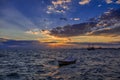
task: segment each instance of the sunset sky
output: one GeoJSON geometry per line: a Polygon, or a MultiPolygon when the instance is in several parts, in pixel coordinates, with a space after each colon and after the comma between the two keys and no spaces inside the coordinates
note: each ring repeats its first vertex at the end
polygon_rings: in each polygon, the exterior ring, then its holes
{"type": "MultiPolygon", "coordinates": [[[[0,38],[12,39],[17,40],[39,40],[40,42],[47,43],[65,44],[70,43],[82,43],[86,42],[99,43],[120,42],[120,35],[119,37],[120,31],[120,0],[0,0],[0,38]]],[[[70,45],[72,44],[67,44],[70,45]]]]}

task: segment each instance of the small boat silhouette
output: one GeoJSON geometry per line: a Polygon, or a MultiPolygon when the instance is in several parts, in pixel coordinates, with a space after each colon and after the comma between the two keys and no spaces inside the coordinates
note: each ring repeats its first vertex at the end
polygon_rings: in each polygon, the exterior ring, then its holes
{"type": "Polygon", "coordinates": [[[63,66],[72,64],[76,63],[76,59],[69,57],[71,58],[67,58],[62,60],[58,60],[58,64],[60,67],[63,66]]]}

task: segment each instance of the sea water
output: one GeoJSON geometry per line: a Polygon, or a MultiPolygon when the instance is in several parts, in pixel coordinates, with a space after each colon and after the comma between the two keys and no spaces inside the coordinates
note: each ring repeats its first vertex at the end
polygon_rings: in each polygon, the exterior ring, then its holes
{"type": "Polygon", "coordinates": [[[98,49],[94,50],[78,49],[40,49],[36,48],[32,49],[14,48],[10,49],[0,49],[0,80],[120,80],[120,49],[98,49]],[[77,59],[77,62],[74,64],[69,65],[61,67],[58,66],[57,60],[62,59],[66,58],[64,57],[68,57],[71,56],[77,59]]]}

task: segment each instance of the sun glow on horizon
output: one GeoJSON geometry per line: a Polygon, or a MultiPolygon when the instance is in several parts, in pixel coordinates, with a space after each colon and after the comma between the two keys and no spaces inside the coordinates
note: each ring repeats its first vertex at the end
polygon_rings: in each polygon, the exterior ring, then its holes
{"type": "Polygon", "coordinates": [[[66,48],[64,47],[70,48],[74,46],[76,45],[74,44],[70,44],[66,43],[62,42],[64,43],[60,42],[62,43],[59,42],[57,43],[48,43],[47,47],[52,48],[66,48]]]}
{"type": "Polygon", "coordinates": [[[61,37],[57,37],[52,35],[50,35],[50,31],[46,30],[42,31],[41,32],[41,33],[43,37],[42,38],[38,38],[38,41],[43,43],[47,44],[47,47],[55,48],[59,47],[63,48],[61,47],[70,46],[74,44],[69,44],[67,43],[71,41],[71,39],[70,38],[64,37],[65,38],[61,37]]]}
{"type": "Polygon", "coordinates": [[[43,30],[45,31],[41,31],[41,33],[43,37],[42,38],[38,38],[38,41],[46,44],[47,47],[54,48],[60,48],[69,47],[67,48],[74,47],[79,47],[80,45],[79,46],[73,43],[76,43],[74,42],[81,43],[108,43],[116,41],[119,41],[118,38],[115,38],[111,36],[101,36],[103,35],[99,36],[93,36],[95,35],[86,36],[88,35],[84,36],[80,36],[68,37],[59,37],[52,35],[50,35],[50,31],[48,30],[43,30]]]}
{"type": "Polygon", "coordinates": [[[41,33],[43,37],[38,39],[40,42],[50,42],[63,43],[70,42],[71,39],[66,37],[62,38],[64,37],[58,37],[51,35],[50,36],[50,31],[48,30],[43,30],[45,31],[41,31],[41,33]]]}

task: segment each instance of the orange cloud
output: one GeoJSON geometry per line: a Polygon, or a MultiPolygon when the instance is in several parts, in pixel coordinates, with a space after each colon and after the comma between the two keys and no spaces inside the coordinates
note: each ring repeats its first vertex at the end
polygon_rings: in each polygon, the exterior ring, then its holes
{"type": "Polygon", "coordinates": [[[111,3],[114,1],[110,0],[106,0],[106,3],[110,4],[111,3]]]}
{"type": "Polygon", "coordinates": [[[91,0],[82,0],[78,3],[81,5],[84,5],[89,3],[91,0]]]}
{"type": "Polygon", "coordinates": [[[120,37],[117,38],[117,39],[114,37],[103,35],[105,36],[78,36],[70,38],[73,40],[71,41],[78,42],[86,42],[91,43],[95,42],[99,43],[103,42],[107,43],[108,42],[119,41],[118,38],[120,39],[120,37]]]}
{"type": "Polygon", "coordinates": [[[49,14],[54,12],[59,13],[65,13],[65,11],[69,9],[68,4],[69,2],[70,4],[71,0],[58,0],[50,2],[53,4],[51,5],[50,5],[46,8],[49,9],[45,12],[49,14]],[[59,10],[60,7],[62,10],[59,10]]]}
{"type": "Polygon", "coordinates": [[[61,5],[67,3],[71,2],[71,0],[59,0],[55,1],[52,1],[52,4],[55,6],[61,5]]]}

